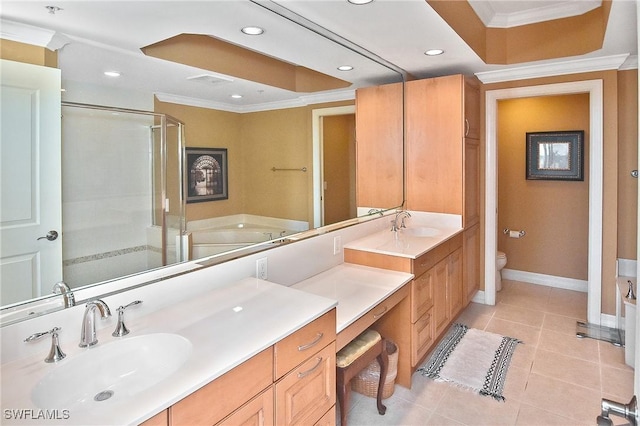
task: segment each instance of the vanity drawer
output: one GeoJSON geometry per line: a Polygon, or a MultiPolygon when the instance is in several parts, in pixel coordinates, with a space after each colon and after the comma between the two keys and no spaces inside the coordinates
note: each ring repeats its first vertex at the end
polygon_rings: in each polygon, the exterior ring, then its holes
{"type": "Polygon", "coordinates": [[[336,354],[335,343],[333,342],[312,356],[308,360],[297,367],[275,384],[275,404],[276,422],[277,426],[300,425],[312,425],[322,418],[326,412],[334,406],[336,401],[336,384],[335,380],[336,368],[336,354]]]}
{"type": "Polygon", "coordinates": [[[430,310],[415,322],[417,323],[412,324],[412,346],[411,361],[412,367],[416,367],[421,360],[428,352],[434,342],[434,330],[432,314],[432,310],[430,310]]]}
{"type": "Polygon", "coordinates": [[[413,272],[416,277],[421,275],[430,269],[442,259],[448,255],[450,251],[450,248],[446,241],[444,242],[429,251],[420,256],[413,261],[413,272]]]}
{"type": "Polygon", "coordinates": [[[339,333],[336,339],[336,348],[338,351],[341,349],[363,332],[375,322],[386,314],[403,299],[409,295],[410,290],[409,285],[405,285],[394,293],[363,315],[357,320],[339,333]]]}
{"type": "Polygon", "coordinates": [[[175,404],[170,409],[170,422],[171,426],[182,425],[206,424],[212,425],[218,422],[251,399],[273,384],[273,351],[270,347],[261,352],[175,404]]]}
{"type": "Polygon", "coordinates": [[[335,340],[336,336],[336,308],[332,310],[275,344],[275,363],[274,372],[276,380],[284,375],[311,356],[316,352],[335,340]]]}
{"type": "Polygon", "coordinates": [[[412,307],[411,322],[414,323],[430,309],[433,305],[433,275],[432,270],[429,270],[418,277],[414,279],[411,287],[412,307]]]}

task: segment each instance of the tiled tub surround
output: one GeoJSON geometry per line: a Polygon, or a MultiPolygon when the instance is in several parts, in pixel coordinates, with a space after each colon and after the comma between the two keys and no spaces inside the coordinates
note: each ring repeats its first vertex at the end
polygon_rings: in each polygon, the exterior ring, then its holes
{"type": "MultiPolygon", "coordinates": [[[[343,264],[342,250],[333,255],[336,236],[346,245],[374,234],[389,232],[390,216],[386,216],[270,250],[158,282],[152,285],[112,295],[103,299],[114,312],[118,306],[127,304],[135,300],[143,300],[144,304],[127,311],[127,326],[132,330],[131,337],[154,332],[183,332],[194,344],[194,360],[189,362],[189,371],[172,378],[182,385],[169,386],[179,391],[168,394],[166,389],[152,389],[133,398],[131,407],[110,408],[109,413],[117,417],[108,423],[137,423],[160,411],[206,382],[236,365],[282,334],[303,325],[334,305],[335,300],[284,287],[294,285],[343,264]],[[247,304],[248,288],[252,288],[255,306],[261,302],[265,310],[281,313],[283,306],[289,304],[293,309],[285,324],[273,325],[276,335],[262,336],[249,348],[245,346],[242,353],[230,351],[222,356],[220,349],[230,330],[239,335],[237,327],[228,327],[229,323],[213,320],[224,307],[227,311],[238,304],[233,297],[241,297],[247,304]],[[268,259],[269,280],[281,285],[258,281],[254,278],[256,259],[264,257],[268,259]],[[208,359],[215,353],[214,365],[203,365],[199,357],[206,353],[208,359]],[[199,365],[203,370],[197,372],[191,368],[199,365]],[[151,396],[156,392],[161,393],[160,397],[151,396]],[[196,343],[202,345],[200,350],[195,348],[196,343]],[[258,293],[262,289],[268,293],[258,293]]],[[[42,362],[50,346],[50,338],[27,344],[22,341],[32,333],[48,330],[55,326],[61,327],[60,342],[69,360],[83,349],[77,347],[84,305],[72,308],[3,327],[0,331],[2,340],[2,408],[28,408],[33,406],[28,391],[38,377],[56,366],[42,362]],[[10,401],[5,395],[12,395],[10,401]]],[[[105,345],[114,340],[111,336],[116,320],[115,315],[109,319],[97,322],[99,345],[105,345]]],[[[253,333],[264,334],[264,318],[247,316],[242,323],[250,341],[253,333]]],[[[76,295],[78,301],[106,291],[105,287],[83,290],[76,295]]],[[[105,422],[105,418],[97,414],[88,414],[89,418],[79,418],[78,423],[105,422]]],[[[194,264],[182,264],[169,269],[178,272],[194,268],[194,264]]],[[[108,285],[109,291],[125,284],[119,281],[108,285]]],[[[159,271],[152,271],[147,278],[157,277],[159,271]]],[[[63,424],[73,424],[76,420],[68,419],[63,424]]]]}

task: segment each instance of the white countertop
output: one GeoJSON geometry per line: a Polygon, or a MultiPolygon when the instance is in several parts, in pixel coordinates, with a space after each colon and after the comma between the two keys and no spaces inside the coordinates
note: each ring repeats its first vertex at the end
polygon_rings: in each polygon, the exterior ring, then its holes
{"type": "MultiPolygon", "coordinates": [[[[77,354],[95,349],[62,347],[68,356],[54,365],[43,362],[46,351],[38,356],[1,365],[3,424],[137,424],[168,407],[268,347],[329,311],[338,304],[334,300],[254,278],[247,278],[232,285],[216,289],[201,297],[155,312],[127,325],[132,333],[119,340],[152,333],[174,333],[184,337],[192,343],[192,352],[183,366],[165,380],[132,396],[118,398],[118,394],[103,402],[86,401],[81,407],[60,406],[54,407],[37,407],[32,401],[31,392],[35,385],[54,369],[72,361],[77,354]],[[58,411],[52,415],[64,416],[63,410],[68,410],[68,419],[47,421],[41,417],[36,421],[37,416],[42,416],[45,408],[58,411]],[[22,410],[30,417],[22,421],[7,420],[4,411],[8,410],[22,410]]],[[[100,330],[98,347],[114,343],[110,328],[100,330]]],[[[107,366],[95,366],[97,371],[107,366]]],[[[105,390],[99,387],[95,393],[105,390]]]]}
{"type": "Polygon", "coordinates": [[[393,271],[345,263],[294,285],[293,288],[338,301],[337,312],[337,332],[339,333],[363,315],[413,279],[413,274],[393,271]]]}
{"type": "Polygon", "coordinates": [[[344,248],[371,252],[415,259],[447,240],[463,231],[461,227],[415,227],[410,229],[428,228],[437,230],[437,234],[432,236],[416,236],[409,234],[408,229],[402,229],[396,232],[388,230],[380,231],[369,236],[357,240],[345,245],[344,248]]]}

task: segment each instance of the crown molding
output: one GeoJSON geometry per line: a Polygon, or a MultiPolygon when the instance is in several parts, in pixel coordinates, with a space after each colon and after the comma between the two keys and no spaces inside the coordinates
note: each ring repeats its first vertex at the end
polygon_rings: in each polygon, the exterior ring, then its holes
{"type": "Polygon", "coordinates": [[[344,101],[355,99],[355,90],[343,90],[322,94],[306,95],[298,97],[294,99],[281,101],[264,103],[244,106],[240,106],[217,102],[210,101],[203,99],[182,96],[158,92],[154,94],[159,101],[164,102],[217,110],[236,113],[247,113],[301,107],[320,103],[344,101]]]}
{"type": "Polygon", "coordinates": [[[507,28],[525,25],[552,20],[581,15],[601,6],[603,2],[600,0],[561,1],[554,4],[538,7],[526,9],[521,11],[508,13],[498,12],[492,7],[492,1],[479,1],[469,0],[470,4],[480,19],[482,20],[486,27],[499,28],[507,28]]]}
{"type": "Polygon", "coordinates": [[[476,77],[484,84],[488,84],[511,81],[554,76],[607,70],[620,69],[630,55],[628,54],[621,54],[595,58],[579,59],[575,60],[527,66],[476,73],[476,77]]]}
{"type": "Polygon", "coordinates": [[[70,42],[69,38],[63,34],[54,31],[21,23],[0,19],[0,38],[13,41],[46,48],[50,50],[55,51],[63,47],[70,42]]]}

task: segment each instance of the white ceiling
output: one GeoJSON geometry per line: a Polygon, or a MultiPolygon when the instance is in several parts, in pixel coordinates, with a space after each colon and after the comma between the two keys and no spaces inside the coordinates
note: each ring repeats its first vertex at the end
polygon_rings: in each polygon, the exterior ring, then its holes
{"type": "MultiPolygon", "coordinates": [[[[73,80],[159,94],[161,98],[234,111],[261,109],[325,99],[352,98],[354,88],[395,81],[398,74],[314,33],[248,0],[180,1],[57,1],[1,1],[2,37],[24,41],[26,34],[39,33],[31,26],[55,32],[52,43],[45,30],[46,43],[55,48],[64,45],[58,53],[64,80],[73,80]],[[352,82],[352,86],[346,90],[313,94],[300,94],[234,78],[229,83],[209,84],[188,80],[192,76],[215,73],[144,56],[138,49],[181,33],[208,34],[245,47],[352,82]],[[246,36],[239,31],[245,25],[257,25],[266,29],[263,36],[246,36]],[[110,80],[101,73],[108,69],[119,70],[123,76],[110,80]],[[342,64],[354,65],[354,70],[346,73],[336,70],[342,64]],[[51,15],[44,6],[54,5],[63,9],[51,15]],[[241,100],[230,99],[232,92],[244,95],[241,100]]],[[[271,7],[283,7],[351,43],[354,50],[362,49],[419,78],[456,73],[471,74],[517,67],[485,64],[431,8],[424,0],[376,0],[367,5],[354,5],[343,0],[258,0],[271,7]],[[424,56],[424,51],[431,48],[444,48],[445,54],[434,57],[424,56]]],[[[584,12],[586,8],[598,7],[600,0],[545,1],[503,0],[474,0],[472,5],[481,18],[498,26],[518,25],[524,22],[584,12]]],[[[637,37],[636,2],[632,0],[614,0],[603,48],[590,54],[562,60],[589,59],[629,53],[637,68],[637,37]]],[[[555,60],[517,66],[545,65],[560,62],[555,60]]]]}

